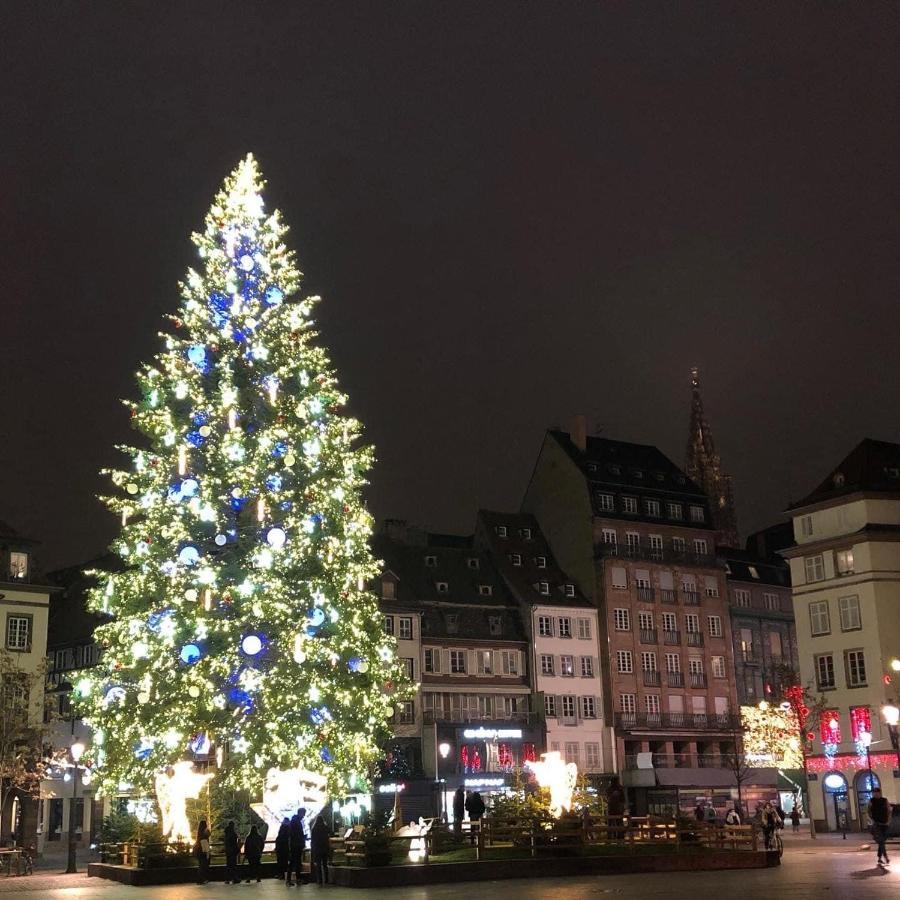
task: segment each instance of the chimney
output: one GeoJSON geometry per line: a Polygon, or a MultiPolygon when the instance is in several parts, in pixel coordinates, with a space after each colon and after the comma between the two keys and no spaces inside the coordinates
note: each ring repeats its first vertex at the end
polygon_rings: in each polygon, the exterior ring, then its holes
{"type": "Polygon", "coordinates": [[[586,452],[586,440],[587,434],[586,417],[583,415],[576,415],[570,420],[569,433],[572,441],[582,452],[586,452]]]}

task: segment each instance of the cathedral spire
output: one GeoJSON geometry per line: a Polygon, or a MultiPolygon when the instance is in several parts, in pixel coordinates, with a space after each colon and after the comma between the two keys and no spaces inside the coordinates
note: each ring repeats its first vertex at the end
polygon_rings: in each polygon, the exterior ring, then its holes
{"type": "Polygon", "coordinates": [[[731,479],[724,471],[708,424],[705,418],[700,390],[699,368],[693,366],[691,373],[692,398],[689,436],[687,447],[685,471],[707,495],[710,503],[714,526],[718,532],[718,540],[723,546],[740,547],[737,527],[731,479]]]}

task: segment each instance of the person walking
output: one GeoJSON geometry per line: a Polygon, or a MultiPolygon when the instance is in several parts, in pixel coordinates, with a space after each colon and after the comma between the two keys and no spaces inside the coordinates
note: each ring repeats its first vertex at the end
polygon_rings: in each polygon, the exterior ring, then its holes
{"type": "Polygon", "coordinates": [[[468,813],[470,821],[470,842],[473,846],[476,840],[476,836],[480,828],[480,822],[485,811],[485,804],[479,792],[474,791],[468,797],[465,804],[465,808],[468,813]]]}
{"type": "Polygon", "coordinates": [[[262,837],[259,833],[256,825],[252,825],[245,840],[243,849],[244,855],[247,865],[247,876],[246,883],[250,883],[251,879],[255,878],[257,882],[261,882],[261,858],[263,850],[264,842],[262,837]]]}
{"type": "Polygon", "coordinates": [[[779,827],[780,819],[776,810],[771,802],[767,802],[762,810],[761,821],[764,838],[764,843],[765,849],[773,849],[772,839],[776,829],[779,827]]]}
{"type": "Polygon", "coordinates": [[[210,847],[210,831],[206,819],[201,819],[198,825],[197,836],[193,849],[193,855],[198,859],[198,884],[204,884],[209,881],[210,847]]]}
{"type": "Polygon", "coordinates": [[[620,840],[624,837],[623,828],[623,822],[625,811],[626,799],[624,790],[621,785],[618,776],[613,776],[606,793],[608,825],[609,836],[615,840],[620,840]]]}
{"type": "Polygon", "coordinates": [[[240,881],[238,870],[238,859],[240,851],[240,841],[236,830],[234,821],[230,820],[224,830],[224,848],[226,869],[225,874],[225,884],[238,884],[240,881]]]}
{"type": "Polygon", "coordinates": [[[276,837],[275,844],[275,852],[278,875],[279,879],[283,879],[288,887],[291,882],[290,857],[290,843],[291,821],[289,818],[285,817],[282,822],[276,837]]]}
{"type": "Polygon", "coordinates": [[[328,870],[328,862],[330,855],[330,836],[328,827],[321,815],[315,819],[310,836],[310,850],[311,872],[315,874],[315,879],[319,887],[329,883],[328,870]]]}
{"type": "Polygon", "coordinates": [[[891,807],[887,798],[883,797],[880,787],[873,787],[872,796],[867,808],[868,815],[871,822],[871,832],[877,844],[877,865],[889,865],[889,860],[886,848],[886,843],[891,815],[891,807]]]}
{"type": "Polygon", "coordinates": [[[799,833],[800,819],[800,814],[796,802],[795,802],[791,811],[790,816],[792,824],[792,829],[793,833],[799,833]]]}
{"type": "Polygon", "coordinates": [[[292,817],[290,827],[289,853],[290,875],[288,884],[293,877],[297,886],[302,885],[303,855],[306,845],[306,836],[304,828],[304,819],[306,812],[305,808],[300,808],[296,814],[292,817]]]}
{"type": "Polygon", "coordinates": [[[742,824],[740,814],[736,806],[730,809],[729,809],[725,817],[725,823],[730,826],[738,826],[742,824]]]}
{"type": "Polygon", "coordinates": [[[456,791],[453,798],[453,816],[454,830],[458,836],[461,832],[462,823],[464,818],[466,798],[465,792],[463,788],[459,787],[456,791]]]}

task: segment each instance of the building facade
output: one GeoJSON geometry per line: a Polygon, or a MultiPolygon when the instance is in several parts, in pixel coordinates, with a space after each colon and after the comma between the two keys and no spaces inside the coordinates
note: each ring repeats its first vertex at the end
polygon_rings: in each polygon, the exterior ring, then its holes
{"type": "Polygon", "coordinates": [[[698,486],[655,447],[588,436],[580,426],[571,433],[548,431],[522,505],[538,519],[560,564],[597,605],[601,646],[606,647],[602,668],[606,715],[616,723],[615,750],[634,812],[669,813],[691,809],[702,796],[723,809],[732,799],[733,777],[723,763],[740,735],[725,566],[715,553],[716,532],[706,498],[698,486]]]}
{"type": "Polygon", "coordinates": [[[861,830],[867,827],[865,812],[872,784],[880,785],[890,802],[900,802],[894,771],[900,769],[900,761],[883,718],[883,706],[900,702],[894,661],[900,658],[900,472],[900,445],[864,439],[811,493],[791,507],[796,546],[783,551],[791,566],[801,681],[825,699],[826,708],[814,730],[813,753],[809,761],[809,791],[812,812],[820,828],[838,831],[843,823],[861,830]]]}

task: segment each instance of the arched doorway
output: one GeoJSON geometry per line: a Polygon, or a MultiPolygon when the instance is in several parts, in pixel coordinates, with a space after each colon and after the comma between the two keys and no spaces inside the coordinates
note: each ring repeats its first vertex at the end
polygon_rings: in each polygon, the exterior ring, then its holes
{"type": "Polygon", "coordinates": [[[828,831],[839,831],[850,828],[850,817],[847,780],[840,772],[829,772],[824,776],[823,785],[825,816],[828,831]]]}
{"type": "Polygon", "coordinates": [[[854,789],[856,794],[858,827],[861,831],[866,830],[868,825],[867,808],[874,788],[880,788],[880,781],[877,775],[871,770],[867,769],[858,772],[854,780],[854,789]]]}

